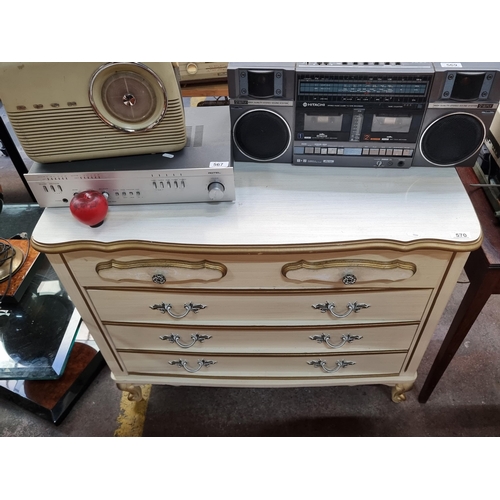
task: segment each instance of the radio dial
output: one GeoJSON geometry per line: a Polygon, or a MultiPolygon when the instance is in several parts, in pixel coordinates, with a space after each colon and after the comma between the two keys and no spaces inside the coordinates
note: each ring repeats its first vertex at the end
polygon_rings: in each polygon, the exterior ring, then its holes
{"type": "Polygon", "coordinates": [[[216,201],[220,201],[224,196],[225,187],[224,186],[221,182],[215,181],[211,183],[210,183],[208,187],[208,193],[210,200],[216,201]]]}
{"type": "Polygon", "coordinates": [[[198,68],[196,63],[191,63],[188,63],[186,67],[187,73],[191,75],[195,75],[198,71],[198,68]]]}

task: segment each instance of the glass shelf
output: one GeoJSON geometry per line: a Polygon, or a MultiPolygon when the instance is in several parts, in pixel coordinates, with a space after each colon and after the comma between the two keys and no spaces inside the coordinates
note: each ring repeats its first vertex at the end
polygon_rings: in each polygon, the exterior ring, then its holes
{"type": "Polygon", "coordinates": [[[14,379],[21,380],[57,380],[63,373],[76,336],[81,323],[81,318],[45,256],[39,256],[43,261],[18,303],[3,303],[0,312],[0,380],[14,379]]]}

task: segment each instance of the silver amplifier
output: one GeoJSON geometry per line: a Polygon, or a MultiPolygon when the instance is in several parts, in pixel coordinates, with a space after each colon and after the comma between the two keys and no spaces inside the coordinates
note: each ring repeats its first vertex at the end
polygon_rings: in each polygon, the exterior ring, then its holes
{"type": "Polygon", "coordinates": [[[230,156],[229,111],[227,107],[185,108],[187,140],[186,148],[174,153],[156,154],[98,159],[59,163],[34,163],[25,177],[40,207],[61,207],[68,206],[71,199],[76,193],[86,190],[97,190],[107,194],[109,205],[128,205],[193,202],[235,201],[234,174],[230,156]]]}

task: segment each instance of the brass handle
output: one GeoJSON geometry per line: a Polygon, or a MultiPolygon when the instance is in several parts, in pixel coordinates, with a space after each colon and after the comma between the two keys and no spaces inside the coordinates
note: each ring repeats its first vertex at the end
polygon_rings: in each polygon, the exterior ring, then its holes
{"type": "Polygon", "coordinates": [[[334,316],[338,318],[344,318],[350,315],[352,312],[357,313],[359,310],[370,307],[370,305],[363,303],[359,303],[355,302],[353,303],[349,302],[347,305],[347,312],[340,314],[334,311],[335,304],[327,301],[323,304],[318,304],[312,305],[312,307],[321,311],[322,313],[329,312],[334,316]]]}
{"type": "Polygon", "coordinates": [[[170,303],[166,304],[167,303],[156,304],[148,307],[154,310],[159,310],[163,314],[168,313],[172,318],[179,319],[184,318],[190,312],[197,313],[198,311],[207,307],[206,305],[198,304],[194,304],[191,302],[188,304],[184,304],[185,312],[181,314],[177,314],[172,311],[172,306],[170,303]]]}

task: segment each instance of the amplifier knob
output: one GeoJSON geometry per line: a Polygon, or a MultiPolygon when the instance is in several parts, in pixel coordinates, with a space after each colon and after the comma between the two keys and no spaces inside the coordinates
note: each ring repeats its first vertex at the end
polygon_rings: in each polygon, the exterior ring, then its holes
{"type": "Polygon", "coordinates": [[[221,183],[216,181],[209,184],[208,189],[209,198],[214,201],[218,201],[222,199],[224,196],[225,186],[221,183]]]}

